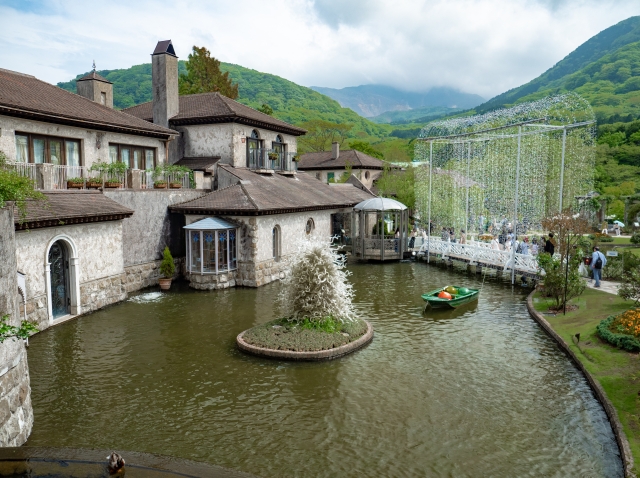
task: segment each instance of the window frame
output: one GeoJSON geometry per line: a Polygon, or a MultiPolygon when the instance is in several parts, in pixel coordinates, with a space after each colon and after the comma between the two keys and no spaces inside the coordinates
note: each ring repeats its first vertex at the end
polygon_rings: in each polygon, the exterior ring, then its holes
{"type": "Polygon", "coordinates": [[[68,166],[67,157],[67,143],[76,143],[78,146],[78,166],[84,166],[83,141],[79,139],[67,137],[47,135],[19,131],[15,131],[14,136],[14,144],[17,153],[17,137],[22,136],[27,138],[27,163],[32,164],[50,164],[68,166]],[[44,140],[44,163],[35,163],[35,155],[34,140],[44,140]],[[60,160],[59,164],[51,163],[51,154],[50,141],[57,141],[61,143],[60,160]]]}
{"type": "Polygon", "coordinates": [[[315,229],[315,222],[312,217],[309,217],[306,222],[305,227],[305,231],[306,235],[311,235],[315,229]]]}
{"type": "Polygon", "coordinates": [[[186,230],[187,252],[186,262],[188,272],[203,275],[216,275],[228,273],[238,269],[238,228],[231,228],[229,229],[204,229],[186,230]],[[205,236],[207,233],[212,234],[214,253],[213,267],[207,265],[205,272],[205,252],[204,248],[205,236]],[[221,251],[219,245],[219,233],[226,232],[226,251],[221,251]],[[226,269],[220,268],[220,254],[224,252],[226,260],[226,269]],[[197,249],[196,253],[200,260],[198,265],[193,265],[194,251],[194,241],[197,249]],[[233,240],[229,235],[233,232],[234,236],[233,240]],[[199,238],[193,241],[191,237],[199,238]]]}
{"type": "Polygon", "coordinates": [[[157,166],[157,148],[153,147],[134,145],[130,144],[108,142],[109,154],[112,146],[117,148],[117,162],[124,162],[122,159],[122,150],[127,148],[130,152],[128,162],[126,162],[128,169],[134,169],[132,164],[134,156],[136,150],[141,153],[141,160],[142,164],[139,164],[137,170],[146,171],[146,151],[153,151],[153,164],[152,169],[157,166]]]}
{"type": "Polygon", "coordinates": [[[281,259],[281,228],[277,223],[272,230],[272,258],[277,261],[281,259]]]}

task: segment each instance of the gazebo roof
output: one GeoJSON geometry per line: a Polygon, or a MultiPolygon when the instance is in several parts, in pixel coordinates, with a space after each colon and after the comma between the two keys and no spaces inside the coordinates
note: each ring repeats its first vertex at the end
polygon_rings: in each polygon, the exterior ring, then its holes
{"type": "Polygon", "coordinates": [[[402,211],[407,209],[407,206],[393,199],[376,197],[361,202],[354,206],[354,210],[377,211],[394,211],[392,210],[402,211]]]}
{"type": "Polygon", "coordinates": [[[183,227],[184,229],[193,230],[211,230],[230,229],[234,229],[238,226],[230,222],[220,218],[216,217],[209,217],[183,227]]]}

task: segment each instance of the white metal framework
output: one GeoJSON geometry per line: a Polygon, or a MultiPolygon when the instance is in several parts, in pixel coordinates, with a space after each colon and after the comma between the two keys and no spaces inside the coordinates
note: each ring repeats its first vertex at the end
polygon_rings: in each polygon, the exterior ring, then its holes
{"type": "Polygon", "coordinates": [[[224,273],[237,269],[237,247],[238,240],[237,235],[238,229],[236,225],[222,219],[215,218],[206,218],[184,227],[186,235],[187,253],[187,268],[189,273],[204,274],[215,274],[224,273]]]}

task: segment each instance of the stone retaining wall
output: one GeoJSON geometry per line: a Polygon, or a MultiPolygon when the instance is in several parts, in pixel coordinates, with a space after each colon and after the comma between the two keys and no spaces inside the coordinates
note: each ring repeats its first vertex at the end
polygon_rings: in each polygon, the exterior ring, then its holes
{"type": "MultiPolygon", "coordinates": [[[[158,281],[162,276],[160,269],[161,260],[157,260],[149,262],[125,267],[124,281],[126,293],[130,293],[148,287],[158,285],[158,281]]],[[[180,277],[184,264],[184,258],[174,258],[174,262],[176,266],[176,272],[173,278],[180,277]]]]}
{"type": "MultiPolygon", "coordinates": [[[[0,344],[0,446],[19,446],[26,442],[33,425],[33,413],[30,394],[30,383],[27,356],[23,340],[10,339],[0,344]]],[[[13,204],[0,210],[0,316],[8,314],[10,318],[8,323],[15,326],[19,325],[22,319],[19,306],[19,296],[17,284],[17,268],[13,210],[13,204]]]]}
{"type": "Polygon", "coordinates": [[[556,333],[550,323],[533,307],[533,299],[534,291],[527,297],[527,307],[530,314],[550,337],[554,339],[561,349],[574,363],[578,369],[582,372],[594,394],[603,407],[611,425],[618,445],[623,463],[625,477],[637,478],[633,471],[634,461],[630,446],[618,417],[617,412],[609,400],[604,390],[598,381],[594,379],[579,359],[560,335],[556,333]]]}

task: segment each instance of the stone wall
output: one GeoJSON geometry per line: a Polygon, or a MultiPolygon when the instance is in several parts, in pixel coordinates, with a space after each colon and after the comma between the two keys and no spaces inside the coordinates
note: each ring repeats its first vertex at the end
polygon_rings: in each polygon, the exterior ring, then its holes
{"type": "Polygon", "coordinates": [[[105,191],[105,196],[136,212],[132,216],[123,220],[122,240],[125,246],[123,251],[125,268],[136,265],[151,263],[162,258],[164,247],[168,245],[174,257],[184,257],[184,251],[184,215],[170,213],[167,206],[192,200],[203,195],[205,191],[184,189],[186,190],[149,190],[139,191],[127,190],[105,191]]]}
{"type": "MultiPolygon", "coordinates": [[[[31,431],[33,424],[33,413],[30,394],[29,374],[27,356],[23,341],[10,339],[0,344],[0,446],[19,446],[25,443],[31,431]]],[[[21,318],[18,305],[17,270],[13,213],[12,208],[0,209],[0,315],[9,314],[10,318],[9,322],[13,325],[19,325],[21,318]]]]}
{"type": "Polygon", "coordinates": [[[72,139],[80,141],[81,159],[82,165],[89,166],[98,161],[109,162],[109,143],[113,143],[152,148],[156,149],[156,162],[165,163],[165,143],[161,140],[144,136],[139,136],[128,134],[109,132],[41,122],[0,115],[0,151],[4,152],[12,162],[16,157],[15,132],[24,133],[30,133],[72,139]]]}
{"type": "MultiPolygon", "coordinates": [[[[147,287],[158,285],[158,281],[162,276],[160,269],[161,260],[148,262],[127,267],[125,267],[125,273],[123,279],[124,287],[127,294],[147,287]]],[[[176,270],[174,278],[180,277],[184,266],[184,258],[181,257],[173,259],[176,266],[176,270]]]]}

